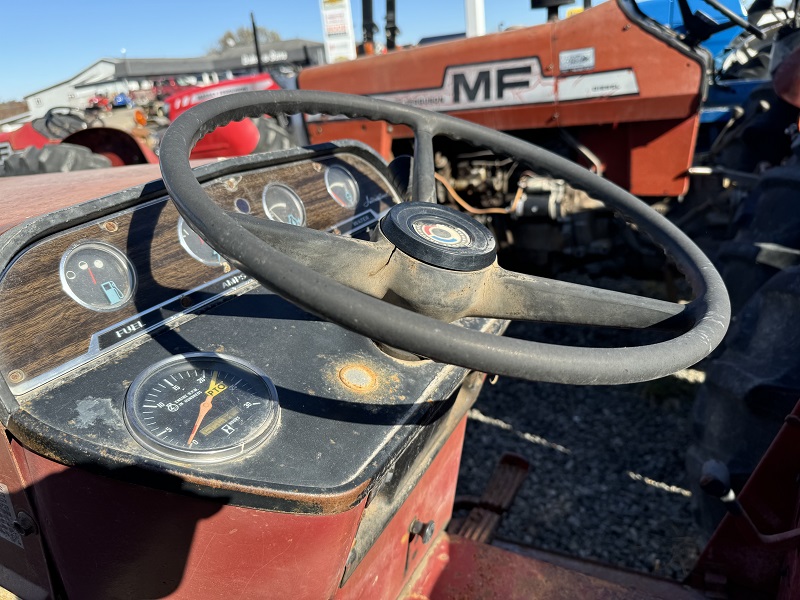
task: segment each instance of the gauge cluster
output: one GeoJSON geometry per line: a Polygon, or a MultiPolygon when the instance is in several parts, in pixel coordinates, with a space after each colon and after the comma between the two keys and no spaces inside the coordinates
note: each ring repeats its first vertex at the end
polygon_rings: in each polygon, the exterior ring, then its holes
{"type": "MultiPolygon", "coordinates": [[[[0,331],[0,369],[14,394],[25,394],[140,337],[165,326],[177,324],[234,295],[249,291],[258,284],[236,269],[188,225],[165,195],[92,222],[57,233],[31,246],[14,261],[0,279],[0,311],[4,316],[0,331]],[[30,340],[39,337],[47,340],[47,354],[30,340]]],[[[382,173],[371,163],[354,154],[342,153],[273,166],[254,167],[205,182],[206,192],[224,209],[296,225],[325,230],[344,235],[365,235],[398,199],[382,173]]],[[[136,429],[136,412],[128,414],[128,425],[142,437],[151,435],[146,427],[136,429]]]]}

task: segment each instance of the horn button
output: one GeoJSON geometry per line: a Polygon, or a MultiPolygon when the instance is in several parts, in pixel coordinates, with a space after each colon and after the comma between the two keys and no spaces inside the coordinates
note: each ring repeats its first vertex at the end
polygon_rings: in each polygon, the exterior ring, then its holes
{"type": "Polygon", "coordinates": [[[489,266],[495,261],[497,251],[495,239],[486,227],[454,209],[429,203],[411,202],[393,206],[381,223],[382,233],[392,244],[411,257],[428,264],[444,269],[458,271],[476,271],[489,266]]]}

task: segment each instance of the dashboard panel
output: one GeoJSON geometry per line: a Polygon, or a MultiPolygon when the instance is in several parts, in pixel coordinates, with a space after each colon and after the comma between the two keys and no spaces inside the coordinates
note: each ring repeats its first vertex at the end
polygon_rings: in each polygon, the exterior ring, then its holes
{"type": "MultiPolygon", "coordinates": [[[[368,338],[310,314],[216,257],[193,232],[184,226],[160,179],[144,184],[155,172],[136,180],[123,168],[75,174],[66,180],[87,183],[79,205],[75,190],[54,177],[16,183],[20,202],[42,200],[44,188],[52,195],[48,210],[0,234],[0,376],[0,424],[25,451],[66,466],[86,466],[113,479],[194,494],[243,507],[317,515],[347,511],[374,494],[402,498],[419,472],[414,466],[431,459],[463,419],[481,383],[456,393],[468,370],[418,357],[398,356],[368,338]],[[110,187],[122,179],[135,187],[110,187]],[[109,263],[110,278],[100,275],[109,263]],[[114,193],[98,197],[98,189],[114,193]]],[[[210,197],[225,209],[312,227],[365,239],[390,207],[401,201],[388,167],[370,148],[351,141],[238,158],[200,166],[193,172],[210,197]],[[282,190],[265,202],[266,191],[282,190]]],[[[508,322],[496,319],[464,318],[459,325],[489,334],[501,334],[508,322]]]]}
{"type": "MultiPolygon", "coordinates": [[[[162,196],[139,205],[44,238],[21,253],[6,270],[0,282],[0,311],[4,316],[0,330],[0,371],[14,394],[27,393],[167,323],[179,323],[230,294],[241,294],[258,284],[200,246],[205,243],[185,225],[169,198],[162,196]],[[117,273],[106,281],[94,272],[113,264],[117,273]],[[131,280],[125,280],[125,270],[130,270],[131,280]]],[[[220,176],[203,184],[210,197],[226,210],[242,212],[347,235],[361,235],[375,225],[383,213],[399,200],[384,174],[362,157],[346,152],[220,176]]]]}

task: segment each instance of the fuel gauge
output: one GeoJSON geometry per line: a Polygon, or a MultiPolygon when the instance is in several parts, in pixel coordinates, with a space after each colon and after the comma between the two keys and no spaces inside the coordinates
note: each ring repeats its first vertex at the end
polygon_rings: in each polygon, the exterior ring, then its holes
{"type": "Polygon", "coordinates": [[[122,307],[131,299],[135,286],[135,275],[134,270],[128,258],[116,248],[103,242],[84,242],[69,248],[62,257],[60,267],[60,277],[63,290],[79,304],[94,311],[112,311],[122,307]]]}

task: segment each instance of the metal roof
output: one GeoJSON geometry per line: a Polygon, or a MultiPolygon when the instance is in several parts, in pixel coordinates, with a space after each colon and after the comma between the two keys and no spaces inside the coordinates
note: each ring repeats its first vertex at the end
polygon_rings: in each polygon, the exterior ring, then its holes
{"type": "MultiPolygon", "coordinates": [[[[128,77],[134,78],[139,77],[148,78],[153,77],[239,69],[257,64],[255,49],[248,47],[234,47],[217,54],[186,58],[137,58],[109,59],[116,64],[115,75],[117,79],[128,77]]],[[[305,65],[312,64],[319,64],[324,61],[323,45],[318,42],[300,39],[293,39],[261,44],[261,56],[263,64],[297,63],[305,65]]]]}
{"type": "MultiPolygon", "coordinates": [[[[27,99],[59,86],[69,84],[76,86],[94,85],[126,78],[144,78],[144,79],[219,71],[236,70],[253,66],[257,64],[255,49],[248,47],[233,47],[220,53],[198,57],[176,58],[108,58],[99,59],[77,74],[57,83],[23,96],[27,99]],[[96,79],[86,80],[85,73],[100,62],[106,62],[114,64],[114,78],[100,80],[96,79]]],[[[324,48],[322,43],[301,39],[291,39],[261,44],[262,61],[265,65],[287,63],[293,63],[305,66],[324,63],[324,48]]]]}

